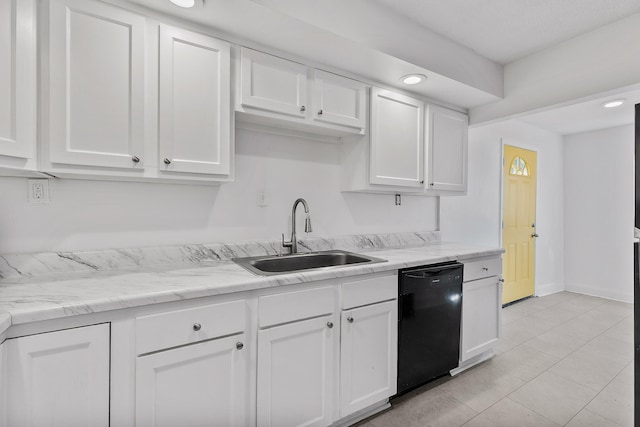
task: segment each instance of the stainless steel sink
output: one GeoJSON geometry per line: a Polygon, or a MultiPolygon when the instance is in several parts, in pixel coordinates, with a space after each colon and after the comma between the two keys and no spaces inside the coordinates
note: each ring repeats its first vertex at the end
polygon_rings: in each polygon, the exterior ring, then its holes
{"type": "Polygon", "coordinates": [[[280,274],[299,271],[366,263],[375,263],[386,262],[386,260],[378,258],[340,250],[333,250],[331,251],[326,251],[278,256],[267,256],[236,258],[232,260],[244,268],[255,274],[265,276],[280,274]]]}

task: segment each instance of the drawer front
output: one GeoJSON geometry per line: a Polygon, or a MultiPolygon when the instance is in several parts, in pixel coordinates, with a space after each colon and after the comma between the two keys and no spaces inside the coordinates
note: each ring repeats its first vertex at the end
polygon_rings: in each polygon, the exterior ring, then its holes
{"type": "Polygon", "coordinates": [[[180,310],[140,317],[136,319],[136,346],[138,355],[227,335],[244,332],[246,325],[246,302],[241,300],[180,310]]]}
{"type": "Polygon", "coordinates": [[[342,287],[343,309],[348,309],[387,300],[397,299],[398,287],[398,278],[397,272],[392,275],[361,279],[343,283],[342,287]]]}
{"type": "Polygon", "coordinates": [[[279,324],[330,314],[335,311],[336,299],[336,288],[333,286],[314,289],[304,290],[273,295],[264,296],[259,298],[259,327],[262,328],[279,324]]]}
{"type": "Polygon", "coordinates": [[[502,265],[501,261],[501,257],[493,257],[480,260],[467,261],[463,261],[464,266],[463,279],[465,282],[493,276],[497,276],[501,274],[502,265]]]}

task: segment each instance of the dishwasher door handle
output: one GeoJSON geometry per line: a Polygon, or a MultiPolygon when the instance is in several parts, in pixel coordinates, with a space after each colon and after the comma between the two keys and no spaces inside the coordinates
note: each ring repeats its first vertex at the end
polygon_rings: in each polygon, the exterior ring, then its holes
{"type": "Polygon", "coordinates": [[[400,273],[403,275],[410,278],[419,279],[425,278],[434,275],[438,275],[445,271],[456,269],[462,267],[463,264],[457,263],[441,266],[429,268],[429,267],[418,270],[412,270],[400,273]],[[416,273],[422,274],[419,276],[415,276],[416,273]]]}

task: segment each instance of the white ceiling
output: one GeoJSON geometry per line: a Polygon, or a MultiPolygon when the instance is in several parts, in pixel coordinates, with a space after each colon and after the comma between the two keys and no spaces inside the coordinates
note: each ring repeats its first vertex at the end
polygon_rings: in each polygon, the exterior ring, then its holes
{"type": "Polygon", "coordinates": [[[375,1],[415,22],[474,50],[485,57],[504,64],[525,56],[640,11],[640,0],[375,0],[375,1]]]}
{"type": "Polygon", "coordinates": [[[562,135],[591,131],[630,124],[634,124],[634,105],[640,102],[640,89],[623,93],[615,94],[595,99],[520,117],[521,120],[562,135]],[[619,107],[607,109],[603,107],[603,103],[616,99],[625,99],[625,103],[619,107]]]}

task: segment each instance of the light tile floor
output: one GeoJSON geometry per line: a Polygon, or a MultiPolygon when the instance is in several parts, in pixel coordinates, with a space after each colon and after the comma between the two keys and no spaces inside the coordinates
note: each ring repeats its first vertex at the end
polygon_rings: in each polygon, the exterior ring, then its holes
{"type": "Polygon", "coordinates": [[[557,426],[561,425],[586,427],[633,426],[633,305],[569,292],[563,292],[539,298],[531,298],[503,309],[503,339],[493,358],[454,377],[443,377],[394,401],[391,409],[361,423],[362,427],[412,426],[475,427],[524,426],[557,426]]]}

